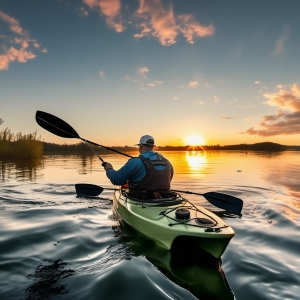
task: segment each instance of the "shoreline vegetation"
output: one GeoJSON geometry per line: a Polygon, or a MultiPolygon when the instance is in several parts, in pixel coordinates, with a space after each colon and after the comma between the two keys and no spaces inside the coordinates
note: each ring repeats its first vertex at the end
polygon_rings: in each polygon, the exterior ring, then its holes
{"type": "MultiPolygon", "coordinates": [[[[23,134],[20,132],[16,134],[12,133],[10,129],[6,128],[0,132],[0,158],[38,158],[42,157],[43,153],[43,143],[40,137],[37,137],[37,132],[32,133],[28,134],[23,134]]],[[[2,122],[3,122],[0,118],[0,126],[2,122]]]]}

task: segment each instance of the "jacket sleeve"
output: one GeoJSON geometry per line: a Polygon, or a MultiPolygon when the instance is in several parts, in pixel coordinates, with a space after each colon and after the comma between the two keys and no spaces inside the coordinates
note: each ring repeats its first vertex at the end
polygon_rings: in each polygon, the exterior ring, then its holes
{"type": "Polygon", "coordinates": [[[112,184],[117,185],[121,185],[127,183],[138,170],[142,164],[141,160],[138,158],[135,158],[128,160],[128,162],[121,168],[117,171],[112,169],[108,169],[106,172],[107,177],[109,178],[112,184]]]}

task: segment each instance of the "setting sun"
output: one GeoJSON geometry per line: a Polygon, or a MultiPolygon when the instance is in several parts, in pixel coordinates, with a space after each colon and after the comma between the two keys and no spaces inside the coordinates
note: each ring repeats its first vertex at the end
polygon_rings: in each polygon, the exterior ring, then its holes
{"type": "Polygon", "coordinates": [[[185,140],[187,141],[187,145],[196,146],[203,145],[204,143],[204,139],[202,137],[198,136],[190,136],[185,140]]]}

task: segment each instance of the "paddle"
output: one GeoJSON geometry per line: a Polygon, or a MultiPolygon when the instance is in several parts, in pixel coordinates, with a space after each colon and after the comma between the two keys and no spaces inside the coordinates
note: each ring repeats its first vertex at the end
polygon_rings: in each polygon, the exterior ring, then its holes
{"type": "Polygon", "coordinates": [[[104,189],[111,190],[120,190],[116,188],[104,188],[97,185],[91,184],[75,184],[75,187],[77,195],[92,196],[92,197],[97,196],[102,193],[104,189]]]}
{"type": "MultiPolygon", "coordinates": [[[[117,153],[128,157],[132,158],[132,156],[126,154],[106,146],[101,145],[82,138],[79,135],[70,125],[61,119],[55,116],[45,112],[40,111],[36,111],[36,121],[41,127],[50,132],[58,136],[66,138],[77,138],[81,140],[85,143],[89,143],[93,145],[98,146],[117,153]]],[[[87,145],[98,157],[102,162],[104,162],[102,158],[87,144],[87,145]]]]}
{"type": "MultiPolygon", "coordinates": [[[[243,207],[243,201],[240,199],[233,196],[221,193],[215,192],[208,192],[203,194],[201,193],[196,193],[188,191],[176,190],[170,190],[172,191],[182,193],[199,195],[203,196],[209,202],[215,206],[237,215],[240,215],[243,207]]],[[[103,188],[99,186],[91,184],[76,184],[75,186],[77,194],[89,196],[96,196],[103,192],[104,189],[111,190],[120,190],[116,188],[103,188]]]]}
{"type": "Polygon", "coordinates": [[[206,200],[215,206],[220,208],[237,215],[240,215],[243,207],[243,201],[240,199],[236,197],[230,195],[217,192],[198,193],[187,191],[177,190],[173,190],[171,191],[182,193],[190,194],[199,195],[203,196],[206,200]]]}

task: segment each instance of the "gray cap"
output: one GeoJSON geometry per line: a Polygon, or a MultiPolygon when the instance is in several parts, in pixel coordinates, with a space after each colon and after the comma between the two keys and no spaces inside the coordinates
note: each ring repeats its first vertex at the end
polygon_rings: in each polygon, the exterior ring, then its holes
{"type": "Polygon", "coordinates": [[[154,145],[152,146],[156,145],[154,143],[154,138],[152,136],[148,135],[145,135],[141,137],[139,143],[135,145],[139,145],[143,144],[148,145],[154,145]]]}

